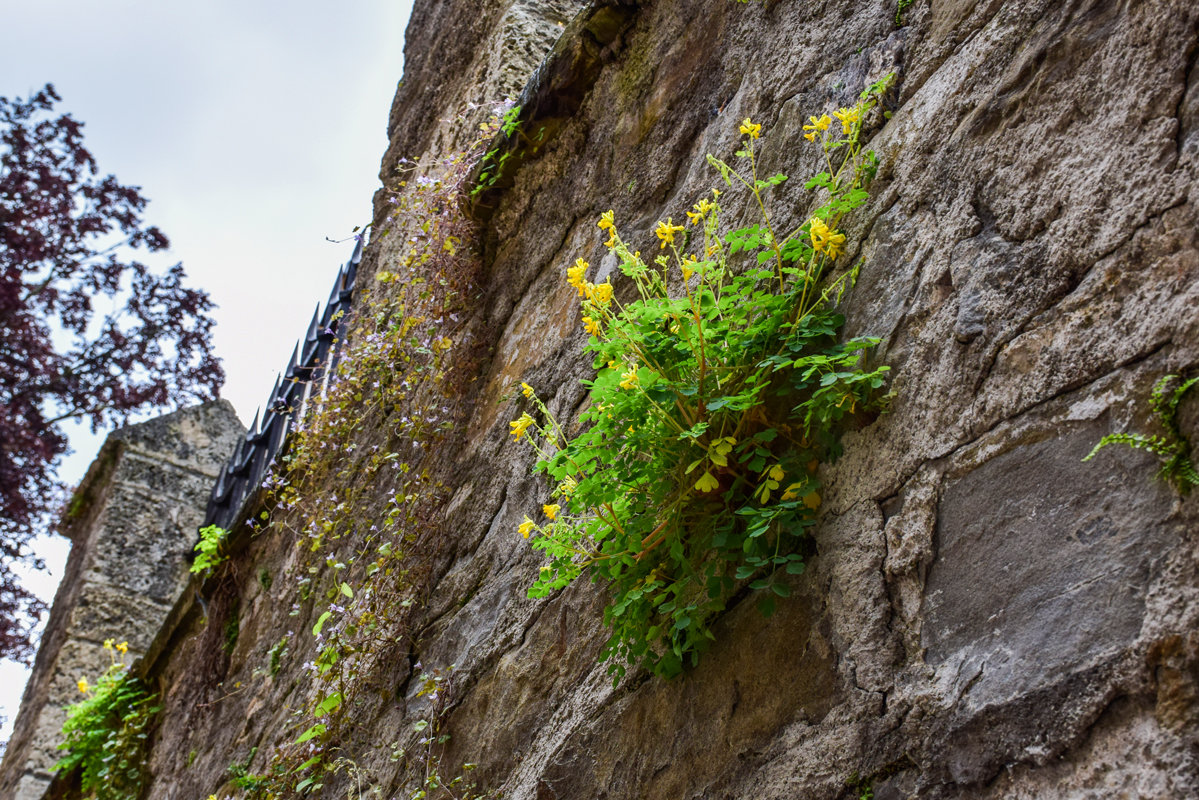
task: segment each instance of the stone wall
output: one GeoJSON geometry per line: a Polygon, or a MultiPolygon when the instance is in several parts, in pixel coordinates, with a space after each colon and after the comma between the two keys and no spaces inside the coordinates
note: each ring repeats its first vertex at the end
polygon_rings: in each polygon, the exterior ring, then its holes
{"type": "MultiPolygon", "coordinates": [[[[555,2],[419,0],[409,30],[406,74],[394,106],[382,177],[390,183],[397,163],[469,140],[481,103],[519,88],[525,130],[546,130],[546,141],[474,207],[484,253],[466,331],[453,350],[473,372],[457,391],[463,425],[422,464],[447,483],[435,533],[416,544],[408,578],[418,597],[391,649],[372,662],[321,797],[392,796],[411,783],[414,724],[427,707],[415,671],[456,665],[445,716],[444,764],[475,763],[477,783],[508,798],[860,798],[904,798],[1187,797],[1199,783],[1199,554],[1199,503],[1153,481],[1154,458],[1114,447],[1087,464],[1080,460],[1106,432],[1148,428],[1147,394],[1161,374],[1199,370],[1199,73],[1199,7],[1182,0],[1122,4],[1098,0],[911,3],[897,23],[895,3],[788,0],[743,4],[715,0],[555,2]],[[514,530],[544,497],[527,449],[507,436],[516,381],[529,381],[561,417],[579,410],[588,366],[566,267],[580,256],[612,274],[595,220],[613,208],[624,238],[650,250],[657,220],[680,214],[718,181],[704,155],[732,156],[743,117],[763,124],[762,171],[808,176],[819,158],[801,134],[808,117],[851,103],[866,82],[896,73],[886,121],[867,133],[882,162],[869,203],[844,222],[861,278],[844,303],[848,335],[876,335],[896,393],[889,413],[846,437],[844,456],[821,475],[827,489],[809,568],[769,620],[747,599],[727,611],[705,660],[673,682],[633,673],[615,686],[595,658],[604,641],[602,587],[582,581],[542,601],[525,597],[540,561],[514,530]]],[[[237,795],[229,764],[263,775],[311,721],[313,622],[329,605],[296,592],[307,562],[285,515],[256,537],[242,531],[229,568],[205,587],[207,609],[185,592],[151,645],[145,670],[164,695],[149,761],[153,799],[237,795]]],[[[793,180],[771,196],[779,226],[797,225],[811,214],[812,198],[793,180]]],[[[363,280],[401,259],[407,243],[391,236],[367,248],[363,280]]],[[[1199,403],[1183,404],[1183,431],[1199,438],[1199,403]]],[[[728,219],[748,219],[745,197],[722,197],[728,219]]],[[[378,442],[378,431],[362,430],[355,444],[378,442]]]]}
{"type": "Polygon", "coordinates": [[[189,555],[211,485],[243,429],[229,403],[220,400],[122,428],[110,434],[69,505],[60,531],[72,540],[72,548],[0,772],[0,796],[17,800],[41,798],[52,777],[50,769],[63,754],[56,750],[67,705],[81,699],[75,682],[83,678],[93,682],[106,667],[112,654],[102,648],[104,640],[128,641],[127,659],[140,658],[187,582],[189,555]]]}

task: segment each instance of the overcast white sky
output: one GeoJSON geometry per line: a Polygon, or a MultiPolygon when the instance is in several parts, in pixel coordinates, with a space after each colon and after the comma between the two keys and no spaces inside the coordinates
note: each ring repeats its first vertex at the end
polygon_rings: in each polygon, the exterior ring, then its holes
{"type": "MultiPolygon", "coordinates": [[[[223,393],[247,425],[271,388],[318,301],[325,300],[339,265],[350,257],[352,242],[331,244],[367,221],[386,142],[387,111],[402,71],[403,36],[413,0],[290,0],[206,0],[200,4],[155,0],[40,0],[5,4],[0,32],[0,96],[23,98],[52,82],[63,99],[58,108],[85,123],[84,137],[102,172],[141,188],[149,203],[145,216],[172,240],[164,266],[182,260],[192,285],[207,289],[217,304],[215,346],[229,376],[223,393]]],[[[25,678],[22,668],[0,661],[0,713],[11,718],[0,739],[8,738],[25,678]]],[[[72,434],[73,454],[61,474],[70,483],[80,479],[104,438],[81,430],[72,434]]],[[[30,583],[50,600],[68,549],[62,540],[45,542],[38,548],[51,564],[51,574],[30,583]]]]}

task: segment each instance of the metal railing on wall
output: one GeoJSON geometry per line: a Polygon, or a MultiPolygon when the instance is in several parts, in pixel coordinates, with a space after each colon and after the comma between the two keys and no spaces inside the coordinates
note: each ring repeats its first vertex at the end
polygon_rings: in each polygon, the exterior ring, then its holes
{"type": "Polygon", "coordinates": [[[360,238],[349,261],[341,267],[322,313],[318,304],[306,333],[296,346],[285,372],[277,378],[264,410],[260,410],[246,434],[238,443],[227,464],[223,467],[213,488],[207,505],[204,526],[215,525],[231,531],[237,525],[245,503],[262,485],[294,424],[302,415],[309,399],[321,390],[329,373],[336,365],[334,347],[338,328],[350,311],[358,268],[361,260],[363,244],[360,238]]]}

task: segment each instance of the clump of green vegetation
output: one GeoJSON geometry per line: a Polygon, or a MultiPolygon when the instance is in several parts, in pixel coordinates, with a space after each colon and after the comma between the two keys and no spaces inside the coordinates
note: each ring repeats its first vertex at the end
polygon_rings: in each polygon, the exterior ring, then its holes
{"type": "Polygon", "coordinates": [[[262,775],[256,775],[249,772],[249,768],[258,751],[258,747],[253,747],[244,761],[230,764],[227,769],[227,773],[230,777],[235,787],[245,792],[250,796],[258,796],[270,787],[270,780],[268,776],[262,775]]]}
{"type": "MultiPolygon", "coordinates": [[[[473,188],[494,189],[516,162],[500,160],[497,148],[484,163],[491,142],[520,137],[516,110],[506,108],[479,128],[481,136],[464,153],[418,163],[401,158],[386,217],[373,227],[375,238],[390,236],[402,243],[398,257],[378,268],[338,330],[338,339],[324,379],[311,393],[268,486],[271,511],[255,535],[273,533],[295,537],[298,562],[274,575],[275,592],[284,584],[297,595],[291,616],[311,615],[311,635],[288,636],[271,647],[256,676],[278,675],[289,650],[308,662],[295,679],[306,682],[306,703],[297,712],[292,742],[276,749],[264,776],[263,796],[324,796],[335,783],[353,797],[381,794],[381,776],[354,761],[355,709],[374,702],[380,674],[389,674],[411,646],[407,624],[417,603],[424,567],[408,549],[440,526],[449,493],[426,456],[460,435],[459,424],[467,414],[466,389],[478,370],[470,303],[479,293],[480,246],[477,222],[465,214],[473,188]]],[[[426,798],[464,797],[464,781],[436,779],[437,789],[420,788],[426,798]]],[[[404,763],[410,774],[396,780],[425,783],[430,775],[415,759],[404,763]]]]}
{"type": "Polygon", "coordinates": [[[104,646],[112,655],[112,662],[93,687],[85,678],[78,681],[78,687],[85,699],[68,707],[58,749],[68,751],[52,768],[59,772],[79,771],[83,795],[94,800],[125,800],[141,796],[146,777],[145,760],[149,727],[161,707],[155,704],[156,696],[149,692],[142,681],[130,675],[123,660],[128,643],[115,644],[109,639],[104,646]]]}
{"type": "Polygon", "coordinates": [[[451,800],[486,800],[495,796],[490,793],[480,793],[478,787],[467,778],[477,765],[472,763],[462,764],[454,777],[446,773],[440,752],[451,737],[444,730],[443,720],[450,705],[452,674],[456,666],[451,665],[447,668],[422,671],[418,677],[419,683],[418,698],[426,698],[429,704],[425,715],[412,725],[418,736],[418,750],[410,755],[397,746],[393,748],[391,760],[411,762],[408,773],[412,780],[408,788],[412,800],[441,797],[451,800]]]}
{"type": "Polygon", "coordinates": [[[1191,459],[1191,444],[1180,430],[1178,420],[1178,409],[1183,396],[1199,382],[1199,376],[1186,380],[1177,374],[1167,374],[1157,381],[1151,393],[1149,405],[1163,432],[1160,436],[1137,433],[1115,433],[1104,436],[1083,460],[1088,461],[1095,457],[1099,451],[1111,444],[1120,444],[1154,453],[1162,463],[1156,477],[1173,486],[1183,496],[1199,483],[1199,473],[1191,459]]]}
{"type": "Polygon", "coordinates": [[[229,531],[215,525],[210,525],[200,529],[200,540],[194,547],[195,557],[190,568],[192,574],[208,573],[221,563],[226,560],[227,556],[223,551],[223,547],[228,537],[229,531]]]}
{"type": "Polygon", "coordinates": [[[269,673],[272,678],[278,675],[282,665],[282,659],[288,654],[288,637],[283,637],[268,651],[269,669],[269,673]]]}
{"type": "Polygon", "coordinates": [[[528,594],[537,598],[569,584],[584,572],[610,586],[614,597],[603,618],[614,631],[602,655],[617,680],[635,662],[666,678],[695,663],[714,638],[710,624],[740,589],[769,590],[759,601],[764,614],[791,591],[784,577],[804,572],[804,540],[821,504],[819,466],[838,458],[840,432],[854,416],[882,411],[886,366],[863,366],[863,356],[878,339],[838,340],[844,321],[836,306],[856,278],[857,266],[835,269],[847,238],[838,228],[845,215],[865,202],[878,159],[860,144],[863,121],[889,86],[890,76],[863,91],[857,105],[812,118],[804,138],[820,149],[825,168],[805,184],[823,193],[823,204],[796,230],[780,231],[767,209],[764,195],[788,177],[759,175],[755,148],[762,126],[744,119],[737,166],[708,156],[728,187],[748,191],[761,223],[722,233],[719,189],[685,212],[691,228],[668,219],[657,223],[658,255],[648,262],[620,237],[612,211],[603,214],[597,225],[609,236],[605,244],[639,296],[626,306],[616,300],[614,284],[587,282],[588,264],[581,258],[567,270],[567,282],[578,291],[595,370],[583,432],[571,439],[528,383],[521,390],[543,422],[526,412],[511,424],[513,436],[531,442],[539,457],[534,470],[553,480],[551,496],[541,508],[542,524],[526,517],[518,531],[549,559],[528,594]]]}

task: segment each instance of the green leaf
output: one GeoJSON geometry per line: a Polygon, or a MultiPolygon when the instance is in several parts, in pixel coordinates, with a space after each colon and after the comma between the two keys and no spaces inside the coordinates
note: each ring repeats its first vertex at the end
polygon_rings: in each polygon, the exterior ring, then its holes
{"type": "Polygon", "coordinates": [[[353,598],[354,594],[352,588],[345,582],[340,583],[340,590],[342,594],[349,598],[353,598]]]}
{"type": "Polygon", "coordinates": [[[318,704],[316,708],[316,716],[325,716],[329,714],[340,706],[342,702],[342,696],[340,692],[335,692],[327,697],[318,704]]]}
{"type": "Polygon", "coordinates": [[[719,482],[710,472],[705,471],[702,477],[694,485],[697,490],[704,493],[708,493],[713,491],[719,487],[719,482]]]}
{"type": "Polygon", "coordinates": [[[293,773],[298,773],[321,762],[322,756],[317,755],[312,757],[293,770],[293,773]]]}
{"type": "Polygon", "coordinates": [[[304,732],[300,736],[293,744],[301,744],[322,735],[326,732],[327,728],[323,723],[316,723],[304,732]]]}
{"type": "Polygon", "coordinates": [[[319,617],[312,630],[313,634],[319,636],[322,630],[324,625],[333,614],[329,611],[325,611],[319,617]]]}

